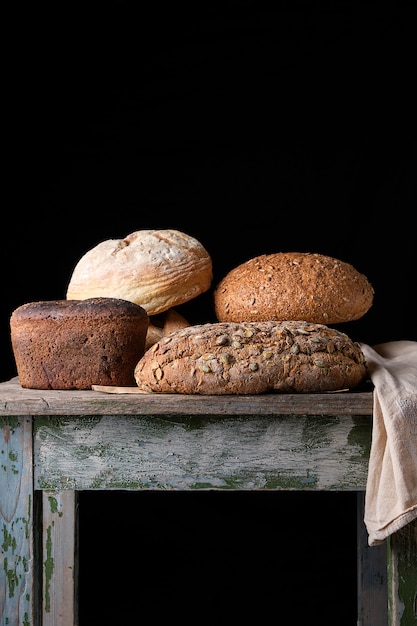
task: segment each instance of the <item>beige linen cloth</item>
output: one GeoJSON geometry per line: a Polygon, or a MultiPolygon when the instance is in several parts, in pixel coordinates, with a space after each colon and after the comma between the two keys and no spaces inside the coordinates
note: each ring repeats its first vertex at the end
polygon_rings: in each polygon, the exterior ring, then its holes
{"type": "Polygon", "coordinates": [[[417,341],[395,341],[372,346],[360,344],[366,359],[371,380],[374,386],[372,438],[365,498],[364,520],[368,533],[368,542],[370,546],[381,544],[390,535],[417,518],[417,341]]]}

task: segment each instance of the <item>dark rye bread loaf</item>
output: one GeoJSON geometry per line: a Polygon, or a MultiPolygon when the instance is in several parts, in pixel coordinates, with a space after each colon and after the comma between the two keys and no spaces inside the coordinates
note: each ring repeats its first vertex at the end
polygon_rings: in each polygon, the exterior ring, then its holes
{"type": "Polygon", "coordinates": [[[250,321],[302,319],[313,323],[334,324],[356,320],[363,316],[372,305],[374,292],[366,276],[360,273],[350,264],[331,257],[315,253],[281,252],[255,257],[231,270],[219,283],[214,292],[214,304],[216,316],[219,321],[250,321]]]}
{"type": "Polygon", "coordinates": [[[152,392],[193,394],[258,394],[268,392],[289,392],[293,393],[330,391],[354,388],[366,378],[366,364],[360,345],[352,340],[345,334],[324,325],[309,323],[304,321],[260,322],[223,322],[194,325],[166,336],[147,350],[135,368],[136,385],[143,391],[152,392]]]}
{"type": "Polygon", "coordinates": [[[105,298],[94,298],[83,300],[61,300],[32,302],[22,305],[13,311],[10,319],[11,339],[20,385],[25,388],[66,390],[75,389],[91,389],[91,385],[126,386],[134,385],[134,367],[143,354],[149,321],[146,311],[138,305],[121,299],[105,298]]]}

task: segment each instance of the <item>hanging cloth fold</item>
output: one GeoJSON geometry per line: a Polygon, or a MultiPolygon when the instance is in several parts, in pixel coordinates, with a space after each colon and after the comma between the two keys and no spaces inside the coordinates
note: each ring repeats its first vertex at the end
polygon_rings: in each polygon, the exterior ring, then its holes
{"type": "Polygon", "coordinates": [[[364,520],[368,533],[368,542],[370,546],[381,544],[391,534],[417,518],[417,341],[394,341],[370,347],[366,344],[361,344],[367,363],[369,374],[374,387],[372,437],[365,500],[364,520]]]}

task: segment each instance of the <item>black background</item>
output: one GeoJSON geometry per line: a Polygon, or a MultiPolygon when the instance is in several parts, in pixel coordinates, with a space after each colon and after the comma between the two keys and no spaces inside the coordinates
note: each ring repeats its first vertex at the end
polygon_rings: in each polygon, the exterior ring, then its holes
{"type": "MultiPolygon", "coordinates": [[[[246,1],[214,3],[100,3],[100,8],[87,3],[37,8],[13,97],[20,102],[11,120],[13,155],[5,164],[5,183],[12,181],[3,212],[5,222],[1,252],[5,279],[1,312],[1,381],[16,375],[9,337],[9,316],[16,306],[34,300],[63,298],[75,264],[84,253],[104,239],[122,237],[140,228],[178,228],[198,238],[213,257],[214,285],[229,269],[257,254],[286,250],[320,252],[348,261],[369,278],[376,292],[373,306],[363,318],[342,328],[354,338],[369,344],[417,337],[411,306],[416,264],[415,210],[416,206],[416,151],[414,77],[415,42],[412,11],[398,3],[383,8],[366,3],[271,3],[246,1]]],[[[213,320],[211,292],[184,306],[182,312],[193,322],[213,320]]]]}
{"type": "MultiPolygon", "coordinates": [[[[258,254],[289,250],[319,252],[350,262],[370,279],[375,291],[374,305],[364,317],[341,328],[354,339],[371,344],[403,339],[417,340],[413,309],[416,261],[415,212],[416,207],[415,62],[415,40],[411,4],[394,3],[242,2],[227,1],[219,3],[137,3],[129,2],[85,3],[37,7],[27,38],[17,37],[21,63],[13,98],[18,104],[11,120],[13,154],[4,170],[13,188],[2,214],[7,217],[0,249],[4,274],[1,320],[1,381],[16,375],[9,337],[9,317],[14,308],[28,301],[64,298],[73,267],[84,253],[104,239],[122,237],[141,228],[177,228],[197,237],[213,257],[214,285],[232,267],[258,254]]],[[[221,555],[226,549],[228,535],[213,528],[244,529],[245,509],[231,493],[229,499],[212,494],[214,521],[203,515],[186,527],[198,527],[198,535],[190,536],[192,550],[214,536],[221,555]]],[[[178,309],[193,323],[214,320],[211,291],[178,309]]],[[[277,504],[262,499],[260,520],[251,518],[255,543],[267,523],[272,546],[277,504]]],[[[85,529],[100,505],[85,494],[81,516],[85,529]]],[[[159,549],[168,527],[163,523],[162,535],[142,528],[159,549]]],[[[183,586],[200,577],[195,571],[177,577],[183,586]]],[[[84,530],[84,545],[94,546],[94,533],[84,530]]],[[[120,512],[127,504],[126,493],[114,507],[120,512]]],[[[171,514],[172,499],[158,504],[171,514]]],[[[176,528],[183,528],[185,520],[178,511],[176,528]]],[[[176,591],[188,602],[187,588],[176,591]]],[[[195,494],[195,505],[206,506],[195,494]]],[[[328,543],[328,534],[319,543],[328,543]]]]}

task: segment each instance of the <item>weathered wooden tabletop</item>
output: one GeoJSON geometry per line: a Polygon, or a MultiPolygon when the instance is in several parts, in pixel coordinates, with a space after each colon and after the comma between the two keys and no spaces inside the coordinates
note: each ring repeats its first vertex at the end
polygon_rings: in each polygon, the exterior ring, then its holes
{"type": "Polygon", "coordinates": [[[19,379],[15,378],[0,384],[0,415],[132,415],[241,415],[373,415],[373,395],[371,387],[364,391],[342,391],[338,392],[290,394],[272,393],[256,395],[208,395],[112,393],[88,390],[84,391],[45,390],[25,389],[20,386],[19,379]]]}

